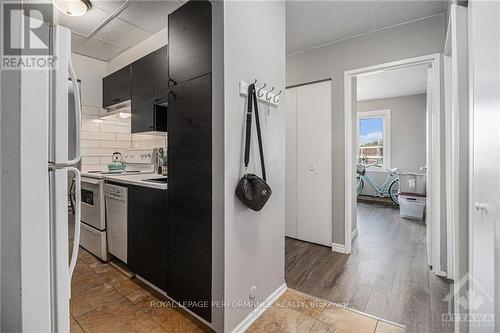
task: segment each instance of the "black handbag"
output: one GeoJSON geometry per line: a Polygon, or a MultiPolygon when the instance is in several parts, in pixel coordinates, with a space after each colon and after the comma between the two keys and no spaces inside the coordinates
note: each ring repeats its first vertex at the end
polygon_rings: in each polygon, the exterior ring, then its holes
{"type": "Polygon", "coordinates": [[[252,100],[255,108],[255,114],[257,134],[262,172],[262,178],[250,173],[245,173],[238,183],[235,193],[242,203],[254,211],[260,211],[268,201],[272,193],[270,186],[266,183],[266,175],[262,142],[262,138],[260,124],[255,86],[254,84],[250,84],[248,88],[248,102],[246,122],[245,156],[244,154],[245,172],[248,166],[250,155],[251,130],[252,114],[252,100]]]}

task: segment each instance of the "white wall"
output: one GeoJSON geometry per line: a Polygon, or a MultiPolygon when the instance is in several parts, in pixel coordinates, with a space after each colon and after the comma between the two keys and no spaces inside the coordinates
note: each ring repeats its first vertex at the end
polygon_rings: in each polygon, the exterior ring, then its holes
{"type": "Polygon", "coordinates": [[[144,41],[129,49],[112,59],[107,63],[107,74],[111,73],[121,68],[162,47],[167,44],[168,38],[168,31],[166,27],[144,41]]]}
{"type": "MultiPolygon", "coordinates": [[[[333,78],[333,132],[334,170],[333,186],[337,189],[343,189],[345,176],[344,145],[344,88],[343,81],[344,71],[361,67],[389,62],[443,51],[445,30],[444,16],[440,15],[377,32],[372,33],[287,57],[287,86],[329,78],[333,78]]],[[[344,244],[344,197],[343,190],[339,190],[334,197],[333,241],[340,244],[344,244]]]]}
{"type": "MultiPolygon", "coordinates": [[[[263,301],[285,283],[284,278],[285,161],[285,128],[284,99],[281,100],[279,108],[273,108],[269,116],[261,104],[261,120],[268,182],[273,190],[273,194],[265,207],[258,213],[247,208],[236,198],[234,191],[242,174],[243,144],[243,129],[246,100],[239,95],[238,80],[250,82],[257,78],[261,84],[265,82],[279,90],[285,91],[285,2],[261,2],[258,6],[251,2],[224,1],[224,149],[225,161],[224,165],[225,227],[225,302],[248,301],[251,286],[257,286],[256,301],[263,301]]],[[[230,307],[225,308],[225,331],[230,332],[254,309],[250,307],[230,307]]],[[[260,173],[256,140],[252,144],[251,164],[249,171],[260,173]]]]}

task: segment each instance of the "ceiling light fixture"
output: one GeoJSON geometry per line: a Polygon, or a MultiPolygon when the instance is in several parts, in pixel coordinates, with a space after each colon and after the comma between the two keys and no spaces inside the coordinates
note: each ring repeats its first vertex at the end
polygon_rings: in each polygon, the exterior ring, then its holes
{"type": "Polygon", "coordinates": [[[70,16],[80,16],[84,15],[87,11],[91,9],[92,5],[89,0],[52,0],[53,5],[60,11],[70,16]]]}

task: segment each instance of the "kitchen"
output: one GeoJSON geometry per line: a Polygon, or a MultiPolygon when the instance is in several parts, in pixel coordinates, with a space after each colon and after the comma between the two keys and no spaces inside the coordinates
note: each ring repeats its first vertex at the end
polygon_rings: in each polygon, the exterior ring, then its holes
{"type": "MultiPolygon", "coordinates": [[[[71,140],[75,133],[74,119],[69,119],[69,155],[81,153],[81,212],[75,212],[75,182],[70,179],[69,231],[70,249],[74,239],[79,240],[80,248],[71,286],[70,321],[72,331],[99,331],[134,327],[157,329],[174,328],[184,331],[210,330],[211,314],[211,255],[211,48],[211,6],[209,2],[169,2],[93,1],[83,16],[59,15],[59,24],[71,30],[72,57],[81,96],[81,114],[80,151],[76,153],[71,140]],[[80,213],[81,224],[72,225],[80,213]]],[[[74,110],[74,97],[69,99],[70,110],[74,110]]]]}

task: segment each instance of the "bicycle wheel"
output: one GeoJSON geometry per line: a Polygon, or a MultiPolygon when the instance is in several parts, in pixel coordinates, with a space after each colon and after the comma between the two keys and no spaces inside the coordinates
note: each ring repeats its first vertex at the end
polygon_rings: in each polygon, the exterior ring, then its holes
{"type": "Polygon", "coordinates": [[[399,179],[392,181],[388,189],[388,193],[391,200],[395,205],[399,206],[399,179]]]}
{"type": "Polygon", "coordinates": [[[361,192],[362,192],[364,187],[364,183],[362,179],[358,177],[357,182],[357,196],[359,196],[361,192]]]}

